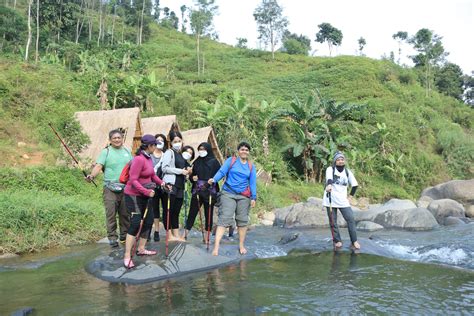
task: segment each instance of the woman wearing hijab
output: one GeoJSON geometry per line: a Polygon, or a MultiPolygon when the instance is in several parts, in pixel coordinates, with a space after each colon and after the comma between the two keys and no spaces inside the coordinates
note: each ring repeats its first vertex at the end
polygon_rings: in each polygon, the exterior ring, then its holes
{"type": "MultiPolygon", "coordinates": [[[[209,233],[212,229],[213,209],[216,202],[216,196],[219,189],[217,183],[210,185],[208,184],[208,180],[214,176],[220,168],[222,166],[215,157],[210,144],[205,141],[198,146],[198,157],[194,162],[192,172],[192,184],[193,182],[191,203],[185,229],[185,236],[187,236],[194,224],[197,215],[201,206],[204,206],[205,222],[205,228],[209,233]],[[209,198],[211,199],[211,203],[209,205],[209,198]]],[[[207,238],[209,234],[205,234],[204,240],[207,244],[207,238]]]]}

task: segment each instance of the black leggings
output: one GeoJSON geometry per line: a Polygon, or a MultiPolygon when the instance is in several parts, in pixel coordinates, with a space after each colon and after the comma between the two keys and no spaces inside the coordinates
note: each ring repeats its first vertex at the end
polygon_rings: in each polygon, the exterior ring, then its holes
{"type": "MultiPolygon", "coordinates": [[[[135,237],[138,232],[141,220],[145,213],[148,203],[149,198],[142,196],[134,196],[125,194],[125,204],[128,211],[131,217],[130,222],[130,226],[127,233],[135,237]]],[[[153,216],[152,212],[148,211],[144,220],[143,226],[139,236],[142,238],[148,238],[149,233],[151,229],[153,222],[153,216]]]]}
{"type": "Polygon", "coordinates": [[[167,206],[167,195],[161,188],[157,188],[156,190],[155,188],[155,195],[154,197],[149,199],[148,204],[149,211],[153,213],[154,219],[160,219],[160,202],[162,210],[165,210],[167,206]]]}
{"type": "Polygon", "coordinates": [[[211,204],[210,217],[209,214],[209,193],[205,194],[206,193],[199,193],[199,198],[197,194],[196,195],[192,195],[189,213],[186,224],[186,229],[191,230],[195,222],[195,220],[201,206],[204,206],[203,210],[205,217],[205,225],[204,230],[208,231],[212,230],[213,220],[213,211],[216,200],[215,196],[211,196],[211,204]]]}
{"type": "MultiPolygon", "coordinates": [[[[179,216],[180,212],[183,202],[183,198],[178,198],[176,194],[170,194],[170,211],[169,209],[170,215],[170,224],[169,222],[170,229],[178,229],[179,227],[179,216]]],[[[167,204],[163,209],[163,224],[166,230],[168,225],[167,218],[167,204]]],[[[164,196],[165,204],[169,203],[168,202],[168,194],[165,193],[164,196]]]]}

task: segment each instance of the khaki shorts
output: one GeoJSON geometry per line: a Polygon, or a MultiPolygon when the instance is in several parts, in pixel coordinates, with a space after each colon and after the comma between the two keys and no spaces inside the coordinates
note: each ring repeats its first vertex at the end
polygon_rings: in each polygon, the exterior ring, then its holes
{"type": "Polygon", "coordinates": [[[222,189],[220,197],[220,205],[218,211],[218,221],[217,225],[225,227],[229,226],[233,226],[235,216],[235,222],[239,228],[240,227],[247,226],[249,221],[250,198],[244,196],[239,194],[233,194],[226,191],[222,189]]]}

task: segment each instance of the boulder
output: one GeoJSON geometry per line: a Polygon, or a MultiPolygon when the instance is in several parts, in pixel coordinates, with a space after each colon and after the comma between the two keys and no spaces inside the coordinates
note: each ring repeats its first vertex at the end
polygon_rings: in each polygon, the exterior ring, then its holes
{"type": "Polygon", "coordinates": [[[369,211],[354,211],[354,217],[356,222],[363,221],[374,221],[376,216],[385,212],[389,210],[403,210],[416,208],[416,206],[413,202],[409,200],[392,199],[382,205],[376,206],[369,206],[369,211]]]}
{"type": "Polygon", "coordinates": [[[459,218],[461,217],[465,217],[465,211],[463,205],[453,200],[449,199],[442,199],[438,200],[434,200],[429,204],[428,209],[434,216],[439,224],[443,224],[446,217],[450,216],[451,217],[455,217],[459,218]]]}
{"type": "Polygon", "coordinates": [[[439,225],[431,212],[426,209],[422,208],[413,208],[406,210],[388,210],[380,213],[376,215],[373,221],[376,223],[381,225],[386,228],[394,228],[418,231],[421,230],[430,230],[439,225]]]}
{"type": "Polygon", "coordinates": [[[384,227],[376,223],[368,221],[361,221],[359,222],[358,222],[356,227],[357,229],[358,230],[367,232],[371,232],[383,229],[384,227]]]}
{"type": "Polygon", "coordinates": [[[474,205],[470,204],[471,205],[467,205],[465,209],[465,214],[467,217],[474,218],[474,205]]]}
{"type": "Polygon", "coordinates": [[[431,197],[427,196],[422,196],[416,203],[417,207],[428,208],[428,205],[434,200],[431,197]]]}
{"type": "Polygon", "coordinates": [[[273,225],[273,221],[274,222],[276,217],[275,214],[276,213],[270,212],[265,212],[263,215],[263,220],[271,221],[273,225]]]}
{"type": "Polygon", "coordinates": [[[286,218],[293,207],[293,205],[285,207],[276,209],[275,209],[274,213],[275,215],[274,226],[284,226],[285,224],[286,218]]]}
{"type": "Polygon", "coordinates": [[[363,197],[359,199],[358,200],[357,207],[362,210],[367,210],[369,208],[370,204],[369,198],[363,197]]]}
{"type": "Polygon", "coordinates": [[[442,224],[448,226],[463,225],[466,223],[463,220],[457,217],[447,216],[449,217],[444,218],[442,224]]]}
{"type": "MultiPolygon", "coordinates": [[[[287,208],[279,209],[275,211],[276,218],[275,219],[274,225],[279,226],[283,226],[288,228],[297,227],[329,227],[329,222],[326,210],[322,208],[322,200],[315,198],[310,198],[308,202],[304,203],[303,202],[295,204],[287,208]]],[[[337,223],[340,227],[347,227],[346,223],[341,214],[339,212],[337,223]]]]}
{"type": "Polygon", "coordinates": [[[434,186],[426,189],[422,192],[421,196],[426,196],[430,197],[435,200],[442,199],[449,199],[457,201],[465,205],[474,204],[474,178],[469,180],[454,180],[434,186]]]}

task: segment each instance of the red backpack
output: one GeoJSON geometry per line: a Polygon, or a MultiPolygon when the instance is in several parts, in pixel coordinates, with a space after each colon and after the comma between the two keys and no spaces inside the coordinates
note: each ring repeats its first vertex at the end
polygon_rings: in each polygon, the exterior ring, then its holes
{"type": "MultiPolygon", "coordinates": [[[[240,194],[249,198],[251,197],[251,192],[249,184],[246,189],[242,192],[240,194]]],[[[230,166],[227,173],[227,176],[230,171],[230,170],[235,163],[237,159],[237,157],[236,156],[232,156],[232,158],[230,166]]],[[[250,160],[248,160],[249,167],[250,171],[251,174],[253,165],[252,164],[250,160]]]]}
{"type": "Polygon", "coordinates": [[[119,179],[120,183],[126,184],[128,181],[130,177],[130,168],[132,160],[126,164],[122,170],[119,179]]]}

